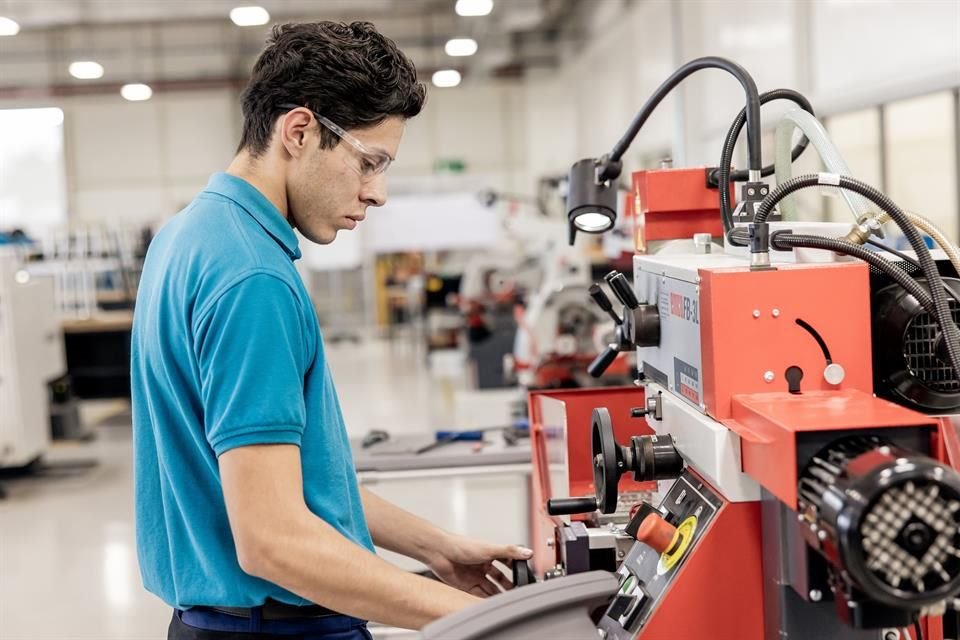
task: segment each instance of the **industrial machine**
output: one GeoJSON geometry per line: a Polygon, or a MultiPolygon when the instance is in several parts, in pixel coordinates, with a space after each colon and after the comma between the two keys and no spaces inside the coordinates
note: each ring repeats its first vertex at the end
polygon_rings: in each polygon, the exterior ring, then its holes
{"type": "MultiPolygon", "coordinates": [[[[812,113],[807,100],[788,89],[759,94],[747,72],[728,60],[706,57],[684,65],[659,88],[609,155],[576,163],[571,171],[569,214],[571,234],[608,230],[615,220],[614,194],[624,152],[652,110],[679,81],[700,68],[720,68],[734,75],[744,87],[748,103],[729,131],[718,169],[671,169],[635,174],[638,249],[651,237],[642,220],[654,202],[656,211],[676,211],[681,231],[721,221],[725,250],[701,240],[688,253],[636,254],[630,290],[616,273],[605,279],[622,304],[616,338],[595,364],[597,374],[618,351],[636,351],[640,376],[635,389],[593,390],[587,431],[584,405],[558,395],[536,401],[544,425],[564,424],[589,450],[593,495],[545,507],[593,517],[618,511],[624,479],[640,484],[658,482],[657,496],[634,504],[620,532],[632,541],[612,574],[597,554],[587,556],[587,566],[568,571],[562,558],[550,571],[539,557],[534,566],[545,580],[507,592],[425,627],[422,638],[452,640],[558,637],[657,640],[696,638],[731,640],[941,640],[958,637],[956,604],[960,586],[960,442],[954,422],[960,378],[960,338],[953,248],[944,240],[945,260],[927,250],[917,222],[876,189],[838,172],[786,178],[774,188],[760,179],[775,169],[761,166],[759,150],[759,106],[772,99],[790,99],[812,113]],[[842,189],[870,203],[841,234],[781,221],[778,205],[793,192],[826,186],[842,189]],[[862,246],[880,236],[881,216],[896,223],[914,250],[895,259],[862,246]],[[736,173],[730,166],[734,143],[746,123],[749,169],[736,173]],[[730,184],[744,181],[739,206],[732,210],[730,184]],[[657,183],[687,188],[650,191],[657,183]]],[[[567,445],[565,467],[573,471],[573,447],[567,445]]],[[[805,136],[789,155],[795,158],[808,143],[805,136]]]]}
{"type": "Polygon", "coordinates": [[[11,248],[0,248],[0,409],[0,468],[23,467],[39,459],[49,446],[51,435],[48,383],[65,372],[63,336],[56,304],[53,277],[32,277],[22,266],[16,253],[11,248]]]}

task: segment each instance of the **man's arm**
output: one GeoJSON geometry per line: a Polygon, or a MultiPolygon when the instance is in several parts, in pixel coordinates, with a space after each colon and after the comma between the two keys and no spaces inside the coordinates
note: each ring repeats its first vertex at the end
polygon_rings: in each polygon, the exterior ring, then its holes
{"type": "Polygon", "coordinates": [[[400,508],[365,488],[360,486],[360,491],[365,515],[370,532],[375,544],[383,548],[415,559],[429,566],[443,537],[447,535],[442,529],[400,508]]]}
{"type": "Polygon", "coordinates": [[[303,498],[300,449],[292,445],[256,445],[231,449],[220,456],[219,463],[226,505],[240,566],[245,572],[276,584],[313,602],[345,614],[405,628],[418,629],[431,621],[477,602],[477,598],[441,583],[405,572],[350,541],[308,509],[303,498]]]}
{"type": "Polygon", "coordinates": [[[452,534],[400,508],[361,486],[361,495],[366,519],[373,539],[376,545],[415,559],[426,565],[445,582],[462,590],[479,595],[493,595],[499,592],[499,587],[511,588],[512,584],[492,563],[498,561],[508,564],[514,560],[525,560],[532,557],[532,550],[514,545],[503,545],[493,544],[452,534]]]}

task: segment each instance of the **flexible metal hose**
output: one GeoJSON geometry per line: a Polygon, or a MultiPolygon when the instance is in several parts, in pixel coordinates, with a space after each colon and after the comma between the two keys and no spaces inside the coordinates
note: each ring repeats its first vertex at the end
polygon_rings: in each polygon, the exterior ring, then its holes
{"type": "MultiPolygon", "coordinates": [[[[956,272],[960,276],[960,251],[932,221],[915,213],[904,211],[906,215],[915,226],[928,234],[947,256],[956,272]]],[[[869,230],[862,232],[858,224],[846,238],[861,245],[870,234],[869,230]]],[[[882,225],[892,219],[886,212],[881,212],[876,219],[877,223],[882,225]]]]}

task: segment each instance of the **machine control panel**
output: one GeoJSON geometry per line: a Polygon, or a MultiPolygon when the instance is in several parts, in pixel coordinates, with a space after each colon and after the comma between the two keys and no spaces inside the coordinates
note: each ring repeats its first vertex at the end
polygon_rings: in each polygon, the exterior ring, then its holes
{"type": "Polygon", "coordinates": [[[667,492],[656,513],[647,514],[647,518],[661,518],[676,530],[677,539],[662,552],[641,542],[636,543],[626,557],[618,572],[620,586],[616,595],[599,623],[608,640],[627,640],[633,638],[655,611],[658,603],[681,569],[688,554],[692,551],[722,505],[722,500],[692,472],[685,471],[667,492]]]}

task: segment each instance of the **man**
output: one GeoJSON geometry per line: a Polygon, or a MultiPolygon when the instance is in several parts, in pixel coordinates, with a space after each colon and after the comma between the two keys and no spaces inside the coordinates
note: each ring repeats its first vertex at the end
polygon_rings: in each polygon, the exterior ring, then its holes
{"type": "Polygon", "coordinates": [[[480,542],[447,533],[358,487],[347,437],[312,305],[293,263],[300,255],[294,228],[311,241],[326,244],[364,219],[368,206],[381,206],[386,198],[384,172],[395,157],[407,119],[419,114],[426,94],[411,62],[369,23],[319,23],[276,26],[242,96],[243,134],[238,153],[225,173],[214,175],[205,190],[158,233],[146,257],[134,318],[132,368],[138,556],[145,586],[175,608],[168,638],[204,639],[284,637],[353,639],[370,638],[365,619],[413,629],[510,586],[492,562],[528,558],[530,550],[480,542]],[[403,572],[373,554],[373,544],[422,560],[443,582],[403,572]]]}

